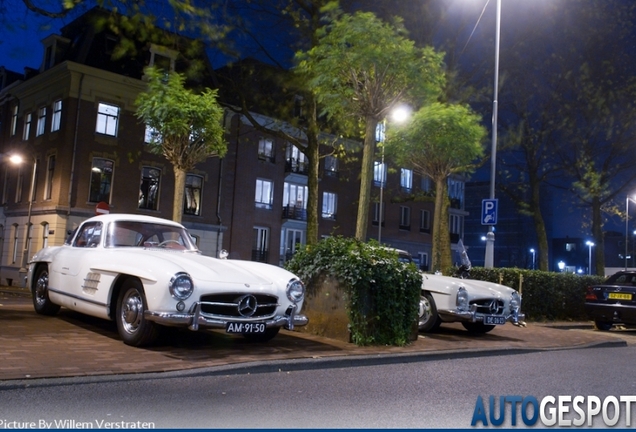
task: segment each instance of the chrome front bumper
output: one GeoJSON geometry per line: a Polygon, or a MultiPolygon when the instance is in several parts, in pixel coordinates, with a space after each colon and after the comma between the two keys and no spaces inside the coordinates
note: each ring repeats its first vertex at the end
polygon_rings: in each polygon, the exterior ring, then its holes
{"type": "Polygon", "coordinates": [[[208,328],[225,329],[227,324],[231,322],[242,323],[264,323],[266,328],[281,327],[289,330],[293,330],[295,326],[305,326],[308,322],[308,318],[304,315],[296,314],[297,305],[293,305],[289,314],[275,316],[267,318],[250,318],[218,316],[201,313],[201,302],[195,302],[188,312],[146,311],[144,315],[147,320],[168,326],[187,326],[191,331],[196,331],[201,327],[208,328]]]}
{"type": "MultiPolygon", "coordinates": [[[[438,310],[438,313],[442,320],[442,321],[451,322],[461,321],[466,322],[483,322],[486,315],[491,316],[491,315],[480,313],[473,310],[466,311],[454,310],[438,310]]],[[[518,311],[514,311],[507,315],[493,315],[496,316],[503,316],[507,322],[509,322],[515,325],[525,325],[523,322],[526,315],[518,311]]]]}

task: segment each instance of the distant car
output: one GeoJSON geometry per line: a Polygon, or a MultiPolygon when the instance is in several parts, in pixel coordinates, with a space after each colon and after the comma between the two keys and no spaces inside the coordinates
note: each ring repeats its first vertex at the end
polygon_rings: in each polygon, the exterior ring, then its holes
{"type": "Polygon", "coordinates": [[[240,334],[249,339],[263,341],[273,338],[281,328],[291,329],[307,324],[308,318],[301,313],[306,289],[300,279],[285,269],[264,263],[214,258],[202,255],[186,229],[180,224],[168,220],[141,215],[108,214],[94,217],[83,222],[63,246],[45,248],[36,253],[28,265],[27,283],[33,294],[33,304],[36,312],[45,315],[55,315],[61,306],[86,314],[115,321],[121,338],[127,345],[140,346],[149,344],[157,339],[162,326],[186,327],[195,331],[201,328],[224,329],[227,333],[240,334]]]}
{"type": "MultiPolygon", "coordinates": [[[[442,323],[461,322],[464,328],[473,333],[485,333],[491,331],[497,326],[510,322],[515,325],[524,325],[525,316],[521,311],[521,295],[515,290],[506,286],[485,281],[472,280],[468,278],[471,267],[465,248],[462,252],[462,265],[456,270],[457,277],[444,276],[440,274],[430,274],[422,273],[422,288],[419,309],[419,320],[418,327],[421,332],[429,332],[437,330],[442,323]]],[[[398,259],[403,262],[412,262],[412,258],[408,252],[397,249],[398,259]]]]}
{"type": "Polygon", "coordinates": [[[610,330],[613,324],[617,324],[636,325],[636,271],[620,271],[610,276],[601,284],[588,287],[585,296],[585,310],[590,319],[593,320],[597,329],[605,331],[610,330]]]}

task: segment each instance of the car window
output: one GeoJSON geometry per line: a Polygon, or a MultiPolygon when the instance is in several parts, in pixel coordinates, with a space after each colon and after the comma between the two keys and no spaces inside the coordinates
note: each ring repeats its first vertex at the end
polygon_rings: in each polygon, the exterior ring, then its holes
{"type": "Polygon", "coordinates": [[[81,226],[77,235],[74,242],[73,246],[78,247],[95,247],[99,245],[101,239],[102,227],[102,222],[92,222],[90,223],[86,223],[81,226]]]}
{"type": "Polygon", "coordinates": [[[196,246],[190,240],[186,230],[173,226],[153,223],[134,221],[117,221],[110,224],[106,241],[106,247],[164,247],[178,249],[196,250],[196,246]]]}
{"type": "Polygon", "coordinates": [[[619,285],[636,285],[636,274],[631,274],[619,273],[612,276],[607,280],[606,284],[619,285]]]}

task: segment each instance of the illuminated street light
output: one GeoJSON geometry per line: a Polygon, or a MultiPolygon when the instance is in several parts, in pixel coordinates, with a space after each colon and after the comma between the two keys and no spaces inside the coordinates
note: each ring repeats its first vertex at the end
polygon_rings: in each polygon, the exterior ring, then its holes
{"type": "Polygon", "coordinates": [[[533,248],[531,248],[530,251],[532,254],[532,268],[534,271],[535,267],[535,249],[533,248]]]}
{"type": "MultiPolygon", "coordinates": [[[[26,275],[28,258],[30,250],[31,217],[33,200],[34,200],[34,191],[37,167],[37,159],[33,156],[33,165],[30,189],[28,200],[28,209],[27,224],[25,232],[24,247],[21,268],[19,269],[19,273],[26,275]]],[[[11,162],[18,165],[24,163],[24,159],[21,155],[15,154],[10,157],[11,162]]]]}
{"type": "MultiPolygon", "coordinates": [[[[497,149],[497,128],[498,106],[498,92],[499,70],[500,33],[501,4],[501,0],[497,0],[496,5],[496,22],[495,45],[494,83],[493,98],[492,133],[491,158],[490,199],[495,199],[495,194],[496,157],[497,149]]],[[[484,268],[492,268],[494,265],[494,243],[495,239],[494,230],[494,225],[491,225],[487,237],[484,268]]]]}
{"type": "Polygon", "coordinates": [[[592,247],[596,245],[592,242],[587,240],[586,245],[588,246],[589,250],[588,270],[588,275],[591,275],[592,261],[592,247]]]}

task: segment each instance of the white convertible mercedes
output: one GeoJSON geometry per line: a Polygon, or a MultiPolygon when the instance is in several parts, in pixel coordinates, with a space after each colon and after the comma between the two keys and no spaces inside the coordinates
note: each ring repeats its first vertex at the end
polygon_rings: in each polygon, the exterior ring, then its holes
{"type": "MultiPolygon", "coordinates": [[[[443,322],[460,322],[464,328],[473,333],[485,333],[491,331],[498,325],[502,325],[508,322],[518,326],[525,326],[524,320],[525,316],[521,311],[521,295],[515,290],[509,287],[491,282],[468,279],[471,265],[461,239],[459,244],[462,265],[457,269],[456,277],[444,276],[440,274],[422,274],[422,288],[419,309],[419,330],[423,332],[435,331],[443,322]]],[[[401,260],[411,260],[409,253],[402,251],[398,251],[401,260]]]]}
{"type": "Polygon", "coordinates": [[[308,320],[301,312],[305,293],[305,286],[294,274],[277,266],[249,261],[219,259],[201,255],[188,232],[182,225],[168,220],[141,215],[121,214],[108,214],[94,217],[83,222],[63,246],[45,248],[36,253],[29,264],[27,282],[32,292],[35,312],[45,315],[55,315],[61,306],[90,315],[116,321],[119,334],[126,344],[136,346],[148,345],[158,338],[161,326],[182,326],[196,331],[200,328],[217,328],[258,341],[270,340],[283,328],[289,329],[307,324],[308,320]]]}

